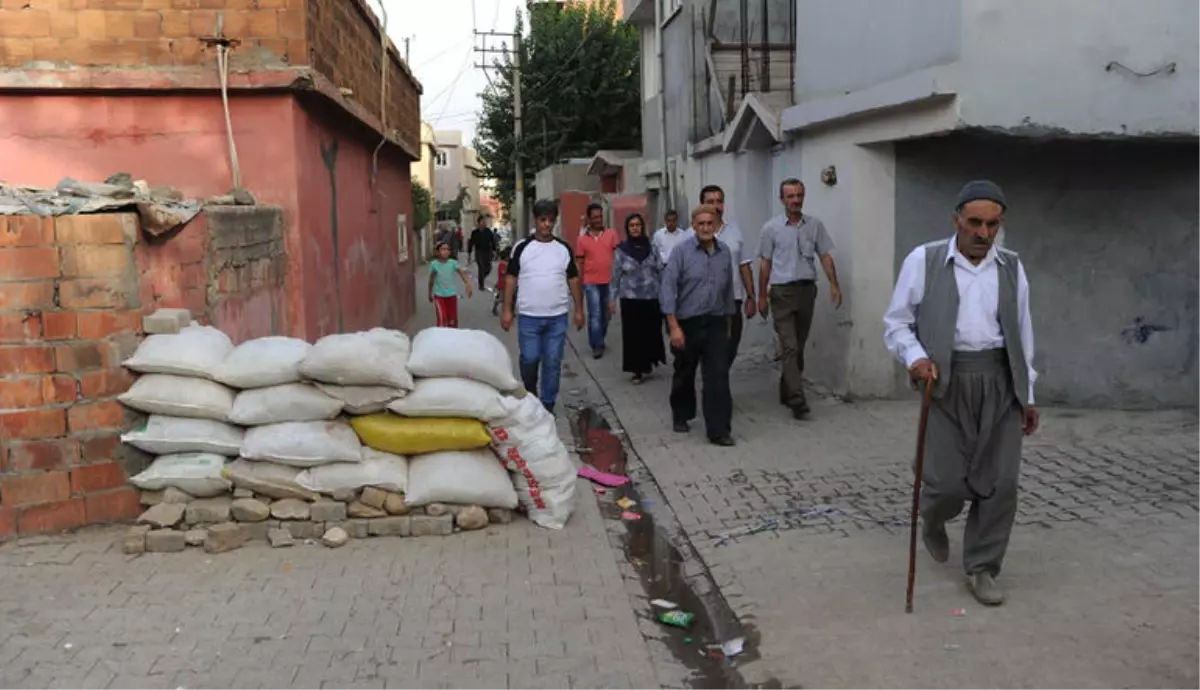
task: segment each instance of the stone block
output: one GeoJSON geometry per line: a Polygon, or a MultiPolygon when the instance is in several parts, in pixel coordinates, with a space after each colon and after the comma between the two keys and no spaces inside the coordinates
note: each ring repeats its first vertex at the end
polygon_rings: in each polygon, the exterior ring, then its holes
{"type": "Polygon", "coordinates": [[[157,528],[169,528],[179,524],[184,517],[185,506],[178,504],[157,503],[138,517],[138,522],[157,528]]]}
{"type": "Polygon", "coordinates": [[[348,515],[352,518],[375,518],[386,517],[387,513],[381,509],[372,507],[357,501],[348,504],[348,515]]]}
{"type": "Polygon", "coordinates": [[[388,492],[374,487],[364,487],[359,498],[360,502],[370,507],[382,510],[385,504],[388,492]]]}
{"type": "Polygon", "coordinates": [[[254,492],[248,489],[239,487],[233,490],[233,495],[234,499],[254,498],[255,496],[254,492]]]}
{"type": "Polygon", "coordinates": [[[339,527],[334,527],[326,531],[321,540],[324,545],[331,548],[336,548],[344,545],[349,540],[349,536],[345,530],[339,527]]]}
{"type": "Polygon", "coordinates": [[[221,496],[212,498],[196,499],[186,505],[186,522],[191,525],[202,525],[222,523],[230,521],[232,499],[228,496],[221,496]]]}
{"type": "Polygon", "coordinates": [[[513,519],[513,511],[502,508],[492,508],[487,511],[489,520],[489,523],[498,524],[510,524],[513,519]]]}
{"type": "Polygon", "coordinates": [[[487,512],[481,506],[467,506],[460,511],[456,517],[457,526],[463,530],[476,530],[481,529],[487,526],[489,520],[487,512]]]}
{"type": "Polygon", "coordinates": [[[401,494],[389,492],[386,497],[384,505],[384,510],[391,515],[407,515],[411,509],[407,504],[403,495],[401,494]]]}
{"type": "Polygon", "coordinates": [[[294,544],[294,539],[290,533],[286,530],[281,528],[272,528],[267,532],[267,537],[271,547],[276,548],[289,547],[294,544]]]}
{"type": "Polygon", "coordinates": [[[129,555],[140,554],[146,552],[146,536],[150,529],[150,525],[136,525],[130,529],[128,533],[119,541],[123,553],[129,555]]]}
{"type": "Polygon", "coordinates": [[[292,520],[281,523],[281,527],[289,532],[294,538],[301,539],[317,539],[321,537],[325,530],[323,523],[309,521],[292,520]]]}
{"type": "Polygon", "coordinates": [[[194,500],[194,497],[174,487],[167,487],[162,493],[161,502],[171,504],[178,504],[185,505],[194,500]]]}
{"type": "Polygon", "coordinates": [[[143,317],[142,329],[147,335],[158,334],[171,334],[178,333],[180,329],[188,325],[191,321],[191,316],[188,309],[160,308],[150,315],[143,317]]]}
{"type": "Polygon", "coordinates": [[[310,517],[310,504],[299,499],[293,498],[285,498],[272,503],[270,507],[270,515],[276,519],[285,520],[308,520],[310,517]]]}
{"type": "Polygon", "coordinates": [[[140,496],[140,501],[141,505],[149,507],[156,505],[162,502],[163,498],[163,491],[141,491],[140,496]]]}
{"type": "Polygon", "coordinates": [[[426,515],[436,517],[451,514],[451,508],[447,504],[437,503],[432,503],[424,507],[424,511],[426,515]]]}
{"type": "Polygon", "coordinates": [[[358,495],[358,491],[354,489],[340,489],[333,492],[332,495],[333,500],[341,502],[348,503],[357,500],[358,495]]]}
{"type": "Polygon", "coordinates": [[[369,520],[365,519],[352,519],[348,521],[349,529],[347,530],[354,538],[363,539],[367,538],[369,535],[369,520]]]}
{"type": "Polygon", "coordinates": [[[188,546],[203,546],[207,535],[206,530],[197,528],[198,529],[190,529],[185,532],[185,540],[188,546]]]}
{"type": "Polygon", "coordinates": [[[248,541],[265,541],[269,530],[275,528],[279,528],[279,521],[268,521],[258,522],[248,522],[240,523],[248,541]]]}
{"type": "Polygon", "coordinates": [[[182,551],[186,549],[186,538],[184,532],[170,529],[158,529],[147,532],[145,536],[145,547],[147,551],[166,553],[182,551]]]}
{"type": "Polygon", "coordinates": [[[209,553],[222,553],[239,548],[245,544],[246,536],[241,526],[233,522],[225,522],[207,527],[204,545],[205,551],[209,553]]]}
{"type": "Polygon", "coordinates": [[[410,520],[410,530],[411,536],[449,535],[453,533],[454,523],[454,516],[449,514],[435,516],[429,515],[414,515],[408,516],[410,520]]]}
{"type": "Polygon", "coordinates": [[[310,511],[311,519],[315,522],[338,522],[346,519],[347,515],[347,507],[345,503],[329,500],[320,500],[311,504],[310,511]]]}
{"type": "Polygon", "coordinates": [[[231,514],[234,520],[241,522],[261,522],[266,520],[270,517],[271,509],[267,504],[258,500],[251,498],[241,498],[232,500],[231,509],[231,514]]]}
{"type": "Polygon", "coordinates": [[[393,516],[389,517],[370,519],[368,533],[373,536],[400,536],[405,537],[410,535],[410,518],[407,516],[393,516]]]}

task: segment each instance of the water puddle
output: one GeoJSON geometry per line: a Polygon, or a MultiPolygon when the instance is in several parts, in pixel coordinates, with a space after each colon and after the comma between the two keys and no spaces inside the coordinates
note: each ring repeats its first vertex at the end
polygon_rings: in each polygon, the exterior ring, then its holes
{"type": "Polygon", "coordinates": [[[681,550],[692,551],[651,477],[635,456],[631,462],[621,436],[613,430],[601,412],[591,407],[582,407],[572,422],[577,451],[584,462],[603,472],[630,476],[633,481],[619,488],[608,488],[599,497],[602,512],[607,519],[621,521],[625,528],[622,538],[625,557],[638,574],[648,601],[663,600],[676,604],[675,610],[695,614],[687,629],[668,626],[658,621],[657,616],[666,610],[649,604],[639,615],[656,621],[670,650],[692,673],[687,687],[702,688],[737,688],[748,687],[737,670],[738,665],[758,658],[758,633],[752,626],[741,624],[735,617],[700,559],[681,550]],[[743,640],[741,652],[729,659],[720,648],[724,642],[731,651],[739,637],[743,640]]]}

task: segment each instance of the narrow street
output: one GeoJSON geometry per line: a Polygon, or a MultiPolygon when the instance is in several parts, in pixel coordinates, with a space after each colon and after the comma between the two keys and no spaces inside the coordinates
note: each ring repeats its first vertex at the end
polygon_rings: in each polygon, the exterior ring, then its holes
{"type": "MultiPolygon", "coordinates": [[[[705,442],[701,419],[687,436],[672,433],[668,399],[670,366],[639,387],[620,371],[620,324],[614,321],[608,336],[609,354],[593,361],[584,334],[572,333],[574,348],[605,395],[628,442],[734,613],[753,634],[757,659],[737,668],[747,684],[781,683],[783,687],[1188,687],[1197,685],[1197,421],[1188,411],[1143,413],[1045,408],[1042,429],[1025,444],[1020,511],[1001,581],[1010,601],[996,609],[981,608],[968,593],[959,563],[963,519],[950,523],[951,562],[937,566],[919,545],[915,614],[904,614],[912,456],[919,401],[844,402],[828,395],[813,395],[813,417],[798,423],[776,401],[778,368],[763,348],[740,354],[732,373],[735,448],[718,448],[705,442]]],[[[747,329],[771,328],[756,318],[747,329]]]]}
{"type": "MultiPolygon", "coordinates": [[[[314,543],[276,550],[259,541],[231,553],[212,555],[196,549],[174,554],[123,555],[117,542],[128,527],[87,528],[68,535],[19,538],[0,547],[0,687],[55,688],[278,688],[282,687],[327,688],[636,688],[686,685],[695,674],[663,646],[646,644],[664,633],[643,613],[649,610],[640,581],[622,556],[619,523],[603,518],[588,482],[580,481],[577,511],[561,533],[542,529],[525,520],[445,537],[387,538],[351,542],[336,552],[314,543]]],[[[516,337],[502,334],[490,313],[491,295],[478,293],[459,307],[463,325],[497,332],[511,347],[516,337]]],[[[421,299],[409,333],[433,323],[430,305],[421,299]]],[[[422,297],[427,274],[421,270],[416,281],[422,297]]]]}

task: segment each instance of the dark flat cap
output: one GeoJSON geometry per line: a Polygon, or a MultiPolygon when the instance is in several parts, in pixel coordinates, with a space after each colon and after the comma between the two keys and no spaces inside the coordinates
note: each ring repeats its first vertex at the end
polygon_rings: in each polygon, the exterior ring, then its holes
{"type": "Polygon", "coordinates": [[[999,186],[990,180],[975,180],[966,183],[958,195],[955,208],[960,209],[969,202],[980,200],[986,200],[994,202],[1006,209],[1007,203],[1003,192],[999,186]]]}

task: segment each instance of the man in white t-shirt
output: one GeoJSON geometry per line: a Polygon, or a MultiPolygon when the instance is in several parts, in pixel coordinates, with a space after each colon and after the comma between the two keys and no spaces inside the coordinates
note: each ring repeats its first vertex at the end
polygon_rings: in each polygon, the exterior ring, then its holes
{"type": "Polygon", "coordinates": [[[652,237],[652,244],[665,266],[672,251],[676,246],[690,235],[689,230],[679,229],[678,224],[678,216],[676,211],[668,210],[664,216],[664,227],[658,229],[652,237]]]}
{"type": "Polygon", "coordinates": [[[568,312],[574,303],[574,323],[577,330],[584,327],[583,294],[579,272],[570,246],[552,233],[558,216],[557,204],[549,200],[539,200],[534,204],[535,228],[531,236],[519,243],[513,250],[507,266],[505,282],[504,308],[501,325],[506,332],[511,329],[514,319],[518,320],[519,366],[524,386],[532,394],[539,394],[539,369],[541,381],[540,399],[547,410],[553,413],[558,391],[568,325],[568,312]]]}

